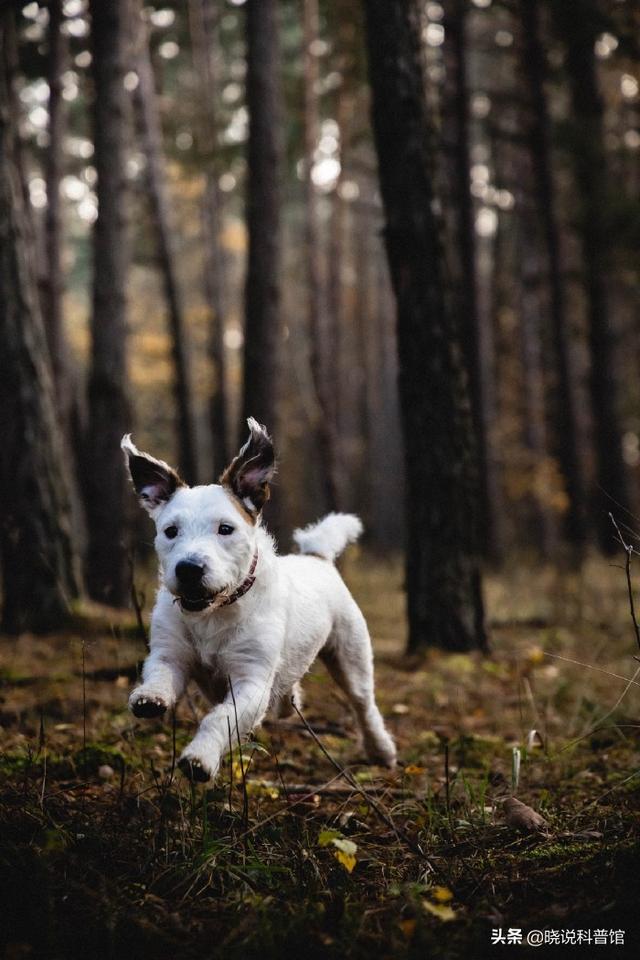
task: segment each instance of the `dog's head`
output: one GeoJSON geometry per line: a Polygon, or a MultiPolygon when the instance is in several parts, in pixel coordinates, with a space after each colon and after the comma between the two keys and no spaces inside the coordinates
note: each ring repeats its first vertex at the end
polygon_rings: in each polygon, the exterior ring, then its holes
{"type": "Polygon", "coordinates": [[[257,532],[263,505],[269,497],[269,484],[275,472],[274,447],[265,427],[250,418],[248,422],[250,433],[248,440],[223,473],[218,484],[190,487],[183,482],[176,471],[166,463],[138,450],[128,435],[123,438],[122,445],[131,478],[141,504],[154,520],[157,532],[155,543],[165,584],[186,612],[200,612],[215,603],[216,598],[226,594],[240,585],[246,576],[256,549],[257,532]]]}

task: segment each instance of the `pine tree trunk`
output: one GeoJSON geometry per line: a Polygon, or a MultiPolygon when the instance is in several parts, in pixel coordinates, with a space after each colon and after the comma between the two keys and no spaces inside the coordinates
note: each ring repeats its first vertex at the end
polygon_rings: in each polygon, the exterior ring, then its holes
{"type": "Polygon", "coordinates": [[[87,585],[93,599],[119,606],[127,603],[130,577],[127,543],[126,507],[129,495],[120,441],[131,425],[127,396],[126,357],[127,324],[126,291],[128,266],[127,221],[128,194],[125,170],[125,149],[128,131],[125,116],[125,59],[124,42],[127,7],[127,0],[114,0],[109,4],[93,0],[90,6],[92,25],[92,63],[95,91],[94,120],[95,163],[97,175],[98,216],[94,227],[93,248],[94,263],[87,438],[85,453],[85,494],[88,530],[87,585]]]}
{"type": "Polygon", "coordinates": [[[60,424],[56,421],[54,387],[46,336],[41,314],[20,175],[18,169],[7,69],[7,28],[12,12],[5,10],[0,16],[0,336],[3,344],[0,353],[0,407],[2,442],[0,446],[0,487],[2,499],[0,542],[3,605],[1,627],[5,632],[44,631],[61,627],[69,617],[69,603],[78,595],[78,580],[71,532],[69,478],[60,441],[60,424]]]}
{"type": "Polygon", "coordinates": [[[541,34],[539,0],[519,0],[522,25],[522,69],[527,83],[531,112],[528,134],[535,186],[537,213],[542,229],[548,275],[550,320],[557,381],[554,393],[554,419],[557,426],[555,440],[559,465],[566,485],[568,505],[564,526],[567,540],[577,548],[584,543],[586,535],[585,498],[584,481],[578,447],[579,428],[575,405],[570,342],[561,258],[561,246],[555,185],[553,176],[550,122],[545,93],[545,57],[541,34]]]}
{"type": "Polygon", "coordinates": [[[317,434],[320,472],[322,477],[327,510],[338,510],[339,498],[339,483],[337,475],[337,445],[336,426],[329,375],[330,357],[335,345],[330,342],[327,311],[323,298],[318,200],[312,177],[314,158],[319,139],[319,115],[318,92],[319,71],[317,55],[314,51],[314,43],[319,37],[319,17],[318,0],[304,0],[303,42],[304,109],[305,214],[305,255],[307,274],[308,319],[311,342],[311,372],[318,409],[317,434]]]}
{"type": "Polygon", "coordinates": [[[198,469],[193,396],[187,334],[177,272],[177,267],[164,169],[162,133],[148,39],[143,23],[139,23],[138,45],[136,63],[138,82],[134,92],[136,116],[146,161],[146,170],[153,231],[157,241],[158,260],[163,283],[168,315],[174,371],[174,392],[177,416],[176,435],[180,473],[188,483],[198,482],[198,469]]]}
{"type": "Polygon", "coordinates": [[[566,51],[565,67],[570,83],[573,126],[572,158],[579,213],[579,224],[589,328],[591,413],[593,425],[596,462],[596,486],[592,499],[593,516],[600,547],[605,553],[616,552],[618,545],[612,533],[608,512],[629,507],[627,481],[623,459],[617,395],[612,319],[607,286],[611,273],[605,214],[606,197],[604,188],[606,165],[603,119],[604,108],[598,85],[594,46],[600,27],[598,12],[590,3],[567,4],[562,0],[554,0],[553,7],[557,31],[566,51]]]}
{"type": "Polygon", "coordinates": [[[210,313],[209,344],[209,356],[213,373],[213,381],[209,397],[209,417],[213,462],[213,477],[218,476],[229,461],[227,385],[225,336],[227,308],[227,265],[221,237],[224,214],[223,199],[218,183],[217,153],[219,148],[215,102],[219,89],[217,69],[220,46],[218,34],[218,15],[214,10],[213,0],[189,0],[189,20],[194,64],[202,107],[202,129],[200,135],[200,146],[206,158],[207,171],[202,217],[202,232],[204,244],[205,294],[210,313]]]}
{"type": "Polygon", "coordinates": [[[461,336],[470,388],[472,416],[477,448],[479,480],[479,543],[486,557],[496,558],[498,552],[495,536],[495,505],[489,499],[491,484],[488,478],[488,428],[483,415],[485,408],[479,344],[480,339],[477,291],[476,238],[472,197],[470,191],[470,174],[471,164],[469,138],[470,115],[469,104],[466,29],[466,0],[448,0],[445,4],[445,62],[447,76],[444,99],[444,122],[445,140],[450,139],[451,158],[446,155],[446,165],[451,167],[449,177],[451,184],[454,227],[449,259],[457,265],[454,288],[451,292],[459,312],[461,336]]]}
{"type": "Polygon", "coordinates": [[[407,543],[406,566],[410,652],[435,645],[452,651],[486,647],[477,545],[475,455],[467,383],[462,366],[460,335],[445,299],[439,229],[433,210],[431,135],[425,102],[418,4],[409,1],[391,4],[386,0],[364,0],[374,134],[386,220],[385,237],[397,307],[400,373],[399,381],[407,477],[407,543]]]}
{"type": "MultiPolygon", "coordinates": [[[[279,83],[278,5],[276,0],[246,0],[247,63],[247,104],[249,115],[247,220],[249,243],[245,298],[244,382],[243,417],[253,416],[265,424],[271,432],[277,433],[278,374],[281,342],[280,306],[280,179],[282,174],[281,155],[281,113],[279,83]]],[[[243,422],[241,432],[245,433],[246,427],[243,422]]]]}

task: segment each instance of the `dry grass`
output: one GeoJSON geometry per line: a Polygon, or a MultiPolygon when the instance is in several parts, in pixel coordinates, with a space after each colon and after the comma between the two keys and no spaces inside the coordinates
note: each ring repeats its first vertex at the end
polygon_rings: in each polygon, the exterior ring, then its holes
{"type": "MultiPolygon", "coordinates": [[[[300,722],[267,725],[243,752],[250,769],[235,757],[212,790],[193,789],[172,771],[174,749],[172,723],[134,721],[125,708],[127,691],[144,648],[129,618],[95,608],[85,613],[73,635],[3,640],[0,667],[4,736],[0,794],[0,892],[6,920],[0,938],[6,957],[52,957],[223,956],[345,956],[476,957],[488,952],[490,927],[625,928],[632,937],[640,794],[638,686],[628,681],[638,670],[622,571],[594,558],[579,575],[521,568],[486,585],[494,654],[489,658],[431,653],[419,662],[405,659],[400,566],[356,555],[347,562],[346,575],[368,618],[376,642],[379,702],[398,742],[404,767],[396,776],[362,764],[345,703],[318,665],[306,680],[306,717],[334,758],[349,770],[371,801],[356,793],[336,772],[300,722]],[[543,814],[550,826],[544,834],[521,836],[504,822],[501,799],[513,792],[514,748],[521,758],[517,796],[543,814]],[[343,854],[341,837],[356,844],[356,867],[343,854]],[[439,901],[438,885],[452,892],[451,902],[439,901]],[[381,806],[395,830],[375,812],[381,806]]],[[[175,728],[178,751],[203,708],[195,694],[179,708],[175,728]]]]}

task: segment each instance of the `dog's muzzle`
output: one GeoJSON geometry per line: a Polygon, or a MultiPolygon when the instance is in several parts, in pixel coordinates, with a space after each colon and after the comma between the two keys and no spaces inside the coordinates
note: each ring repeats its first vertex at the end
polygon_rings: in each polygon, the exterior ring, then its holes
{"type": "Polygon", "coordinates": [[[255,574],[258,558],[258,552],[256,551],[247,575],[240,585],[234,589],[228,587],[216,593],[212,593],[203,587],[202,582],[205,568],[195,562],[187,561],[181,561],[176,566],[176,575],[180,592],[175,598],[173,603],[179,603],[181,608],[185,612],[201,612],[208,608],[215,609],[232,604],[250,590],[255,581],[255,574]]]}

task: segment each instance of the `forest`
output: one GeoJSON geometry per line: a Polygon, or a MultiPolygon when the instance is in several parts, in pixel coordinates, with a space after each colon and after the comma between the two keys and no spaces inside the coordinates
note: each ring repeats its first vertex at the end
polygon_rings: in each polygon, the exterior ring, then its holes
{"type": "Polygon", "coordinates": [[[0,0],[0,904],[0,950],[3,958],[294,957],[480,958],[543,945],[542,957],[571,948],[579,955],[638,956],[637,865],[640,852],[640,299],[640,1],[625,0],[0,0]],[[264,424],[276,445],[277,473],[262,519],[283,554],[293,551],[292,532],[332,512],[355,513],[365,531],[337,565],[367,621],[374,649],[377,703],[399,751],[395,770],[366,762],[347,699],[316,661],[304,680],[305,704],[286,720],[268,718],[243,742],[239,731],[215,780],[201,786],[183,777],[177,758],[208,708],[195,685],[164,718],[140,720],[126,706],[148,648],[157,578],[153,525],[137,503],[120,444],[125,434],[191,485],[217,483],[246,439],[248,417],[264,424]]]}

